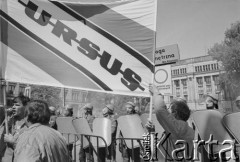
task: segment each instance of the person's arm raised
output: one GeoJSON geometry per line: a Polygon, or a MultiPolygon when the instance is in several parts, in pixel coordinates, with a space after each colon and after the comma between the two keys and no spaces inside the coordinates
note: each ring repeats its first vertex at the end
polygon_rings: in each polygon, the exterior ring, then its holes
{"type": "Polygon", "coordinates": [[[153,103],[155,111],[157,111],[159,109],[164,109],[162,108],[166,109],[166,104],[165,104],[163,95],[159,92],[156,86],[152,84],[149,85],[149,90],[151,94],[153,97],[153,103]]]}

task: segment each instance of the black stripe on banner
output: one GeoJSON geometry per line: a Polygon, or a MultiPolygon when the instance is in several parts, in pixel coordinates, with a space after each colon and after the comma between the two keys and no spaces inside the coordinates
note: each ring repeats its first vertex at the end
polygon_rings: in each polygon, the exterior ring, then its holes
{"type": "Polygon", "coordinates": [[[30,31],[28,30],[23,26],[17,22],[8,15],[1,10],[0,11],[0,16],[4,17],[7,21],[11,23],[24,33],[42,45],[54,53],[67,62],[81,71],[85,74],[101,87],[106,91],[111,91],[113,90],[109,87],[95,76],[82,66],[78,64],[74,61],[69,58],[60,51],[55,48],[46,42],[30,31]]]}
{"type": "Polygon", "coordinates": [[[59,2],[55,1],[49,1],[51,2],[67,13],[72,16],[76,19],[80,21],[82,21],[84,20],[85,25],[86,25],[94,30],[107,38],[113,42],[126,51],[141,62],[147,67],[152,71],[150,72],[154,72],[154,65],[148,60],[140,54],[125,44],[121,41],[104,30],[100,28],[80,15],[75,12],[74,11],[63,4],[59,2]]]}

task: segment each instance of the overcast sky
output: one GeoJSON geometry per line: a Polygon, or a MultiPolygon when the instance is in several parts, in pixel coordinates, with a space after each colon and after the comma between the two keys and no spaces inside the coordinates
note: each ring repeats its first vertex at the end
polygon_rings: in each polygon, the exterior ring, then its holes
{"type": "Polygon", "coordinates": [[[224,37],[224,33],[228,27],[230,29],[231,24],[237,21],[240,21],[240,0],[158,0],[157,32],[157,38],[156,47],[160,47],[173,44],[178,44],[180,52],[180,58],[183,59],[205,55],[207,54],[207,50],[215,43],[223,41],[224,37]]]}

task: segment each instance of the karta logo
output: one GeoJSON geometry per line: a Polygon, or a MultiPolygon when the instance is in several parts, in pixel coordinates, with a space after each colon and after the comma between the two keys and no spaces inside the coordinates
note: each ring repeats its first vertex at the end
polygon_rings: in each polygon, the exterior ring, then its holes
{"type": "Polygon", "coordinates": [[[36,22],[38,24],[42,26],[52,25],[53,27],[51,34],[52,34],[59,38],[62,36],[64,42],[71,46],[72,46],[72,41],[76,42],[78,44],[77,48],[79,52],[79,54],[82,54],[87,57],[92,61],[96,61],[97,57],[101,58],[100,59],[99,64],[100,62],[101,67],[105,69],[107,71],[112,75],[122,74],[121,81],[122,84],[126,86],[129,90],[134,91],[138,88],[142,91],[146,90],[140,84],[142,80],[142,78],[131,69],[129,68],[122,70],[121,69],[123,63],[119,60],[115,58],[111,67],[109,69],[108,65],[112,56],[111,54],[104,50],[101,50],[99,46],[95,44],[90,40],[86,38],[83,38],[79,40],[77,39],[78,33],[72,29],[68,26],[61,22],[62,21],[57,20],[55,24],[50,21],[52,16],[52,15],[43,9],[42,9],[40,14],[38,18],[37,19],[35,13],[36,15],[37,9],[39,12],[39,6],[33,2],[29,0],[27,4],[20,0],[18,2],[24,6],[25,6],[25,14],[30,18],[36,22]],[[101,54],[100,51],[104,51],[101,54]]]}

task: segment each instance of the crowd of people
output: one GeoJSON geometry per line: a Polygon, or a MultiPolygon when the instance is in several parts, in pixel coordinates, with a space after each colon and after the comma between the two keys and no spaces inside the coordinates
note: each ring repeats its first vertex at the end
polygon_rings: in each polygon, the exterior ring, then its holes
{"type": "MultiPolygon", "coordinates": [[[[46,102],[39,100],[31,100],[27,97],[21,95],[13,99],[13,106],[7,109],[5,108],[0,108],[0,114],[4,114],[4,110],[7,111],[8,117],[8,130],[5,129],[5,124],[4,115],[0,115],[0,161],[29,162],[65,162],[71,160],[71,152],[73,148],[73,144],[67,144],[66,140],[58,130],[56,119],[61,114],[55,107],[49,106],[46,102]]],[[[175,144],[178,139],[185,140],[188,144],[189,150],[193,150],[193,141],[195,137],[195,131],[194,126],[190,126],[188,122],[191,112],[185,99],[179,98],[174,99],[169,106],[166,106],[163,96],[154,85],[150,84],[149,89],[150,92],[153,97],[153,104],[157,119],[159,123],[163,128],[165,130],[162,137],[169,135],[169,137],[162,147],[167,154],[177,148],[175,144]]],[[[102,116],[110,120],[111,122],[111,133],[112,143],[107,147],[107,153],[105,148],[99,148],[98,151],[100,160],[104,162],[107,160],[116,160],[116,139],[118,124],[116,117],[114,114],[114,105],[108,103],[102,110],[102,116]]],[[[123,161],[128,162],[133,157],[136,162],[141,161],[140,156],[140,148],[129,149],[124,141],[119,144],[119,150],[122,154],[123,161]]],[[[93,148],[88,147],[83,148],[82,146],[79,152],[79,161],[83,162],[87,161],[92,162],[94,161],[93,148]]],[[[82,117],[86,119],[91,130],[92,130],[95,117],[93,114],[93,105],[89,103],[83,107],[84,112],[82,117]]],[[[206,99],[206,109],[218,109],[218,99],[216,96],[209,94],[206,99]]],[[[129,101],[124,104],[124,108],[128,115],[139,114],[138,110],[134,102],[129,101]]],[[[61,116],[72,117],[73,115],[73,107],[67,106],[61,116]]],[[[148,132],[154,132],[154,125],[152,121],[148,120],[145,126],[148,132]]],[[[236,105],[239,110],[240,108],[240,96],[236,98],[236,105]]],[[[167,157],[172,155],[164,154],[165,161],[169,161],[167,157]]],[[[209,159],[204,159],[204,161],[209,161],[209,159]]],[[[187,154],[192,155],[191,151],[187,154]]],[[[185,158],[181,161],[187,161],[185,158]]],[[[119,136],[122,137],[121,131],[119,136]]]]}

